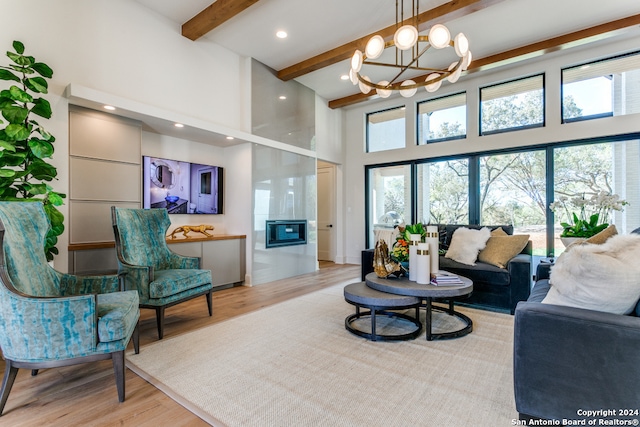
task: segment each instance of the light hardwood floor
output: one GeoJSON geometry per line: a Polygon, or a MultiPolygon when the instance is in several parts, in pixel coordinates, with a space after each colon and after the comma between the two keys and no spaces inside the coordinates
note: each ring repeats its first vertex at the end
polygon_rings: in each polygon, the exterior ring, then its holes
{"type": "MultiPolygon", "coordinates": [[[[109,360],[62,368],[41,370],[36,377],[31,377],[29,370],[20,370],[0,420],[0,426],[150,426],[206,426],[207,424],[128,369],[126,373],[126,401],[118,403],[112,364],[109,360]]],[[[164,340],[215,323],[333,285],[342,281],[360,276],[360,267],[356,265],[339,265],[321,262],[319,271],[301,276],[252,287],[237,287],[214,292],[214,312],[212,317],[208,316],[205,298],[201,297],[170,308],[166,310],[164,340]]],[[[142,309],[141,313],[140,330],[140,349],[144,352],[144,345],[157,341],[157,334],[154,311],[142,309]]],[[[5,363],[0,360],[0,368],[4,373],[5,363]]]]}

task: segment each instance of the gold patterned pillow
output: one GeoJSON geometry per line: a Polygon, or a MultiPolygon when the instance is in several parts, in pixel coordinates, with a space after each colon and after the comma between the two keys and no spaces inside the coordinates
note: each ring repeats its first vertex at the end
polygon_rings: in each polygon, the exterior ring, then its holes
{"type": "Polygon", "coordinates": [[[530,235],[500,235],[500,233],[496,233],[490,237],[484,249],[479,252],[478,261],[490,264],[502,268],[506,268],[507,262],[520,253],[526,246],[529,240],[530,235]]]}

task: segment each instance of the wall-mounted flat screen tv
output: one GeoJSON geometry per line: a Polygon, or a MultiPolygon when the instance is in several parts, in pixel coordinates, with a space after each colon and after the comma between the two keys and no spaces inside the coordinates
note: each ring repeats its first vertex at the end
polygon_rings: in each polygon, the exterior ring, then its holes
{"type": "Polygon", "coordinates": [[[143,208],[166,208],[170,214],[223,214],[223,167],[160,158],[147,156],[143,156],[143,208]]]}

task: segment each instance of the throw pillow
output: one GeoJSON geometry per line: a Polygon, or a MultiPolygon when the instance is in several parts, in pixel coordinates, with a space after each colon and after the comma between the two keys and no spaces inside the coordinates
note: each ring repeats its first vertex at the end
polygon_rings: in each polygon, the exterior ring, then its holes
{"type": "Polygon", "coordinates": [[[615,225],[609,225],[606,229],[591,237],[586,240],[585,243],[600,244],[604,243],[611,237],[618,234],[615,225]]]}
{"type": "Polygon", "coordinates": [[[520,253],[526,246],[529,240],[530,235],[512,235],[510,236],[503,232],[505,235],[492,235],[487,242],[486,247],[479,252],[477,260],[486,263],[502,268],[506,268],[507,262],[520,253]]]}
{"type": "Polygon", "coordinates": [[[459,227],[453,234],[450,245],[445,255],[445,257],[464,264],[471,265],[475,265],[479,251],[484,248],[491,234],[487,227],[477,230],[464,227],[459,227]]]}
{"type": "Polygon", "coordinates": [[[509,234],[504,231],[502,227],[498,227],[491,231],[491,236],[508,236],[509,234]]]}
{"type": "Polygon", "coordinates": [[[630,235],[615,235],[600,245],[577,245],[560,256],[551,270],[550,281],[552,285],[542,303],[575,307],[619,314],[630,314],[635,307],[640,297],[640,235],[632,234],[630,235]]]}

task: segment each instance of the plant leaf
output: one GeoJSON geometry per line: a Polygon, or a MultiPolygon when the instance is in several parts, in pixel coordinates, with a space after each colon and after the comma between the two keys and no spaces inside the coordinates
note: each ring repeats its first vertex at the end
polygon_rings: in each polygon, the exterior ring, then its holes
{"type": "Polygon", "coordinates": [[[2,168],[1,170],[0,168],[0,177],[6,178],[10,178],[16,175],[16,171],[11,169],[6,169],[2,168]]]}
{"type": "Polygon", "coordinates": [[[48,83],[44,78],[40,77],[33,77],[31,78],[27,78],[24,82],[26,86],[30,89],[35,92],[47,94],[48,90],[48,83]]]}
{"type": "Polygon", "coordinates": [[[47,78],[51,78],[53,75],[53,70],[47,65],[43,63],[34,63],[32,66],[33,69],[42,76],[47,78]]]}
{"type": "Polygon", "coordinates": [[[54,151],[53,145],[48,142],[44,140],[36,139],[30,139],[28,142],[28,146],[36,157],[41,159],[51,157],[54,151]]]}
{"type": "Polygon", "coordinates": [[[12,61],[20,66],[25,67],[30,67],[33,63],[33,57],[28,57],[21,54],[17,54],[12,52],[7,52],[7,55],[12,61]]]}
{"type": "MultiPolygon", "coordinates": [[[[3,141],[5,140],[0,139],[0,147],[7,151],[14,152],[16,151],[16,149],[15,145],[8,141],[3,141]]],[[[0,151],[0,153],[0,158],[2,155],[0,151]]]]}
{"type": "MultiPolygon", "coordinates": [[[[30,111],[37,115],[47,119],[51,118],[52,114],[50,103],[46,99],[38,98],[33,101],[34,105],[30,111]]],[[[43,133],[43,137],[47,137],[44,135],[43,133]]]]}
{"type": "Polygon", "coordinates": [[[50,181],[57,176],[57,172],[56,168],[50,165],[39,159],[35,159],[31,164],[28,169],[28,171],[33,177],[38,180],[50,181]]]}
{"type": "Polygon", "coordinates": [[[29,137],[30,133],[29,129],[21,124],[9,124],[5,129],[5,133],[7,137],[13,140],[17,141],[21,141],[25,140],[29,137]]]}
{"type": "Polygon", "coordinates": [[[26,108],[18,106],[7,106],[2,109],[2,116],[8,121],[13,124],[19,124],[23,123],[29,114],[29,110],[26,108]]]}
{"type": "Polygon", "coordinates": [[[20,78],[8,70],[4,69],[0,69],[0,80],[12,80],[17,82],[21,82],[20,78]]]}
{"type": "Polygon", "coordinates": [[[23,43],[19,41],[16,40],[15,42],[14,40],[12,45],[15,51],[19,54],[23,54],[25,48],[23,43]]]}
{"type": "Polygon", "coordinates": [[[12,86],[11,86],[9,90],[10,98],[16,101],[23,102],[29,102],[29,103],[33,102],[33,97],[23,90],[14,85],[12,86]]]}

